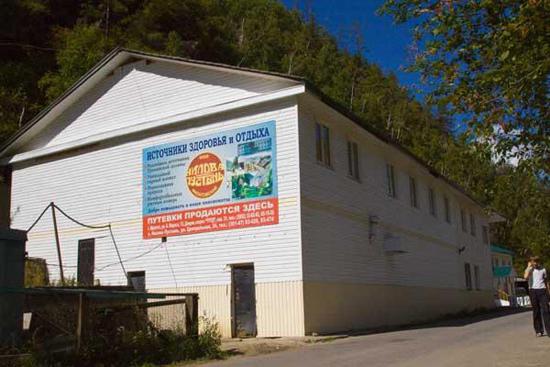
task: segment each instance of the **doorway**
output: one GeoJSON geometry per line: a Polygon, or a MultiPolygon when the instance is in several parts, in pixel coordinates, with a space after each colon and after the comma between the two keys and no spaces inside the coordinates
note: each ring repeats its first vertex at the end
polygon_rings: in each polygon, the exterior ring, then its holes
{"type": "Polygon", "coordinates": [[[243,264],[241,265],[233,265],[231,277],[232,279],[232,299],[233,321],[233,337],[253,337],[257,335],[256,322],[256,309],[254,264],[243,264]]]}
{"type": "Polygon", "coordinates": [[[95,251],[95,239],[87,239],[83,240],[78,240],[78,254],[77,281],[78,285],[85,286],[93,286],[94,284],[95,251]]]}

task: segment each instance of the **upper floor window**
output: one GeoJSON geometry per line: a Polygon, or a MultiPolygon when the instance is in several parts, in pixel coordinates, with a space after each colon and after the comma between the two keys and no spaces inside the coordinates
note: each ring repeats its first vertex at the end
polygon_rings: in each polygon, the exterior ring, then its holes
{"type": "Polygon", "coordinates": [[[472,236],[476,236],[476,225],[475,218],[474,214],[470,213],[470,233],[472,236]]]}
{"type": "Polygon", "coordinates": [[[463,232],[467,232],[467,225],[466,218],[466,214],[464,209],[461,209],[460,211],[461,221],[461,225],[463,232]]]}
{"type": "Polygon", "coordinates": [[[433,188],[429,188],[428,191],[429,207],[429,211],[432,216],[437,217],[435,192],[433,188]]]}
{"type": "Polygon", "coordinates": [[[445,218],[446,222],[451,223],[451,213],[450,204],[449,200],[447,196],[444,196],[444,202],[445,214],[445,218]]]}
{"type": "Polygon", "coordinates": [[[330,141],[330,133],[329,128],[321,124],[316,123],[316,155],[317,161],[329,167],[331,166],[330,141]]]}
{"type": "Polygon", "coordinates": [[[483,243],[485,244],[489,244],[489,234],[488,227],[486,226],[482,226],[482,235],[483,243]]]}
{"type": "Polygon", "coordinates": [[[416,181],[414,177],[409,177],[409,181],[410,201],[410,205],[413,207],[418,208],[417,191],[416,181]]]}
{"type": "Polygon", "coordinates": [[[480,266],[476,265],[474,267],[474,281],[476,291],[481,289],[480,284],[480,276],[479,267],[480,266]]]}
{"type": "Polygon", "coordinates": [[[349,176],[353,178],[358,180],[359,178],[359,162],[358,147],[357,143],[349,141],[348,142],[348,172],[349,176]]]}
{"type": "Polygon", "coordinates": [[[394,169],[394,166],[390,164],[386,164],[387,187],[387,189],[388,196],[395,198],[397,197],[396,186],[396,181],[394,169]]]}
{"type": "Polygon", "coordinates": [[[465,273],[465,281],[466,289],[471,290],[472,290],[472,279],[471,268],[469,263],[465,263],[464,267],[465,273]]]}

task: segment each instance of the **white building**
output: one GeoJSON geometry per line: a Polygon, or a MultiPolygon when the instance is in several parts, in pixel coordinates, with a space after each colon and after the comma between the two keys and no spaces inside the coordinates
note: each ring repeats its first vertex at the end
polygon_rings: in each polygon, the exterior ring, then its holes
{"type": "MultiPolygon", "coordinates": [[[[145,271],[147,289],[200,293],[199,311],[217,319],[224,337],[247,332],[263,336],[296,336],[401,324],[433,318],[439,315],[493,305],[491,259],[484,210],[471,197],[408,152],[360,122],[300,78],[120,49],[113,51],[60,98],[27,125],[0,150],[0,162],[11,171],[11,210],[14,228],[27,230],[51,201],[82,223],[97,226],[111,224],[126,271],[145,271]]],[[[108,230],[83,228],[57,214],[65,276],[80,277],[81,281],[109,284],[127,283],[108,230]]],[[[46,258],[53,279],[60,277],[51,214],[49,210],[29,234],[28,256],[46,258]]]]}

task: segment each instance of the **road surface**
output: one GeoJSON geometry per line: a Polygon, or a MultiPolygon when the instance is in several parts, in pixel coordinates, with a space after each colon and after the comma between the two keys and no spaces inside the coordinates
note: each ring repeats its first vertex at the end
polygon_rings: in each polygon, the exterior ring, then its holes
{"type": "Polygon", "coordinates": [[[533,331],[530,312],[496,314],[429,325],[413,329],[369,335],[354,336],[325,343],[321,343],[266,355],[252,356],[237,356],[224,361],[219,361],[201,365],[211,367],[272,367],[313,366],[318,367],[333,366],[344,367],[359,366],[363,367],[390,366],[406,367],[429,366],[461,367],[466,366],[496,366],[500,367],[517,366],[525,367],[536,366],[550,366],[550,337],[536,338],[533,331]]]}

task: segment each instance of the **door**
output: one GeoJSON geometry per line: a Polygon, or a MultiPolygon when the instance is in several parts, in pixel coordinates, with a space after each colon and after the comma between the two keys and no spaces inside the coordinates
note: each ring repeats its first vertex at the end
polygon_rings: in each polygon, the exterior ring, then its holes
{"type": "Polygon", "coordinates": [[[233,306],[233,337],[251,337],[256,336],[256,308],[254,267],[252,263],[245,265],[236,265],[232,267],[232,288],[233,292],[232,296],[233,306]]]}
{"type": "Polygon", "coordinates": [[[78,284],[84,286],[93,286],[94,280],[95,254],[95,239],[86,239],[84,240],[79,240],[78,245],[78,258],[77,281],[78,284]]]}

